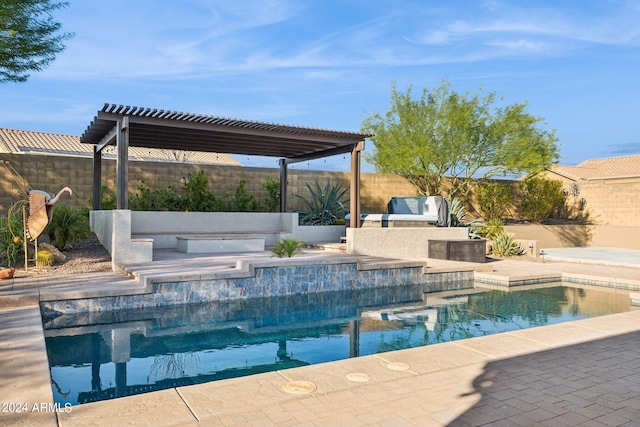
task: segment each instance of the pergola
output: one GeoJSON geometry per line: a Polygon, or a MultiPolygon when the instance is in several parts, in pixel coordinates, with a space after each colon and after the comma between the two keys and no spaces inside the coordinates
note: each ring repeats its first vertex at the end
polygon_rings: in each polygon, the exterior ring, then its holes
{"type": "Polygon", "coordinates": [[[364,139],[373,135],[358,133],[243,120],[147,108],[105,104],[81,137],[81,143],[94,144],[93,177],[93,209],[100,209],[102,150],[113,143],[116,147],[116,185],[117,209],[128,209],[128,150],[129,146],[174,150],[184,150],[275,157],[279,158],[280,172],[280,212],[287,212],[287,168],[289,164],[342,154],[351,153],[350,202],[350,227],[359,228],[360,206],[360,176],[361,152],[364,148],[364,139]]]}

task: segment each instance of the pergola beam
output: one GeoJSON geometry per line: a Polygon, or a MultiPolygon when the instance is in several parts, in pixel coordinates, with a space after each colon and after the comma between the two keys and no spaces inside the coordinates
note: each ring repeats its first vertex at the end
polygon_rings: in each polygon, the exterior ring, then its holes
{"type": "Polygon", "coordinates": [[[98,152],[102,152],[103,149],[107,146],[115,142],[117,135],[117,125],[116,125],[108,132],[94,148],[98,152]]]}
{"type": "Polygon", "coordinates": [[[172,150],[183,150],[248,155],[257,155],[280,158],[281,211],[285,213],[287,202],[287,165],[351,152],[351,213],[359,215],[360,152],[364,147],[364,139],[373,135],[351,132],[250,121],[154,109],[105,104],[81,137],[81,142],[94,145],[94,208],[99,208],[102,150],[115,141],[117,149],[116,172],[116,196],[118,209],[128,209],[128,152],[130,146],[172,150]]]}

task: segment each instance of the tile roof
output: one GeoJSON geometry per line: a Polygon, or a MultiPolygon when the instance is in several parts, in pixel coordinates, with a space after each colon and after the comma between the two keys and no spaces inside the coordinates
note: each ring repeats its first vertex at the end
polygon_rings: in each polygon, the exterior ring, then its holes
{"type": "MultiPolygon", "coordinates": [[[[0,153],[37,153],[84,157],[93,157],[93,145],[81,143],[79,136],[66,135],[4,128],[0,128],[0,153]]],[[[211,164],[240,166],[242,164],[228,154],[177,150],[167,150],[137,147],[129,147],[129,160],[152,161],[165,161],[181,163],[211,164]]],[[[103,158],[116,158],[114,146],[103,150],[103,158]]]]}
{"type": "Polygon", "coordinates": [[[603,179],[608,178],[640,177],[640,154],[625,156],[587,160],[575,166],[556,165],[551,168],[551,171],[575,180],[603,179]]]}

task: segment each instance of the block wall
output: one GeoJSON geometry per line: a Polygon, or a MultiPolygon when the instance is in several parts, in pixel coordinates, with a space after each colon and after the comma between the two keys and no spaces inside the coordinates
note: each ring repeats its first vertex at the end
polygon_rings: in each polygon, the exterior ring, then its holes
{"type": "MultiPolygon", "coordinates": [[[[263,184],[267,178],[279,179],[279,169],[230,166],[200,165],[180,163],[130,161],[129,166],[129,195],[134,195],[140,179],[153,189],[177,186],[181,177],[204,170],[208,179],[211,190],[216,195],[233,194],[240,180],[246,180],[246,190],[262,202],[264,198],[263,184]]],[[[66,185],[73,189],[74,196],[63,195],[62,202],[70,206],[88,206],[92,193],[92,159],[51,155],[17,154],[0,154],[0,160],[7,160],[33,188],[55,193],[66,185]]],[[[640,178],[593,180],[577,182],[579,195],[572,197],[571,188],[572,182],[554,174],[549,174],[550,179],[561,179],[569,195],[569,203],[577,207],[580,202],[588,214],[588,218],[598,225],[611,225],[640,226],[640,178]]],[[[361,213],[383,213],[390,198],[396,196],[418,196],[416,189],[404,178],[394,175],[363,173],[361,177],[361,213]]],[[[307,197],[306,183],[312,185],[317,178],[322,185],[329,179],[348,188],[350,176],[349,172],[339,172],[296,170],[295,166],[289,169],[288,211],[294,211],[303,208],[295,194],[307,197]]],[[[12,203],[24,197],[14,176],[4,168],[0,166],[0,213],[5,213],[12,203]]],[[[102,183],[115,192],[115,161],[103,159],[102,183]]],[[[472,194],[469,212],[479,212],[472,194]]]]}
{"type": "MultiPolygon", "coordinates": [[[[240,181],[245,180],[245,188],[250,194],[254,194],[259,201],[263,203],[265,192],[262,186],[268,178],[279,180],[279,168],[264,168],[191,164],[183,163],[149,162],[129,161],[129,196],[134,195],[140,180],[153,190],[173,186],[178,187],[180,178],[196,174],[200,169],[205,172],[212,192],[217,195],[229,194],[233,195],[240,181]]],[[[62,187],[69,186],[74,192],[74,197],[63,196],[62,203],[73,207],[90,206],[89,202],[92,195],[92,159],[86,158],[45,155],[21,154],[0,154],[0,160],[8,161],[33,189],[43,190],[55,195],[62,187]]],[[[414,196],[418,193],[409,182],[400,176],[363,173],[361,177],[361,212],[386,213],[386,204],[392,196],[414,196]]],[[[303,207],[295,195],[297,194],[307,197],[306,183],[313,185],[316,178],[323,186],[328,178],[334,183],[342,183],[344,188],[349,188],[350,172],[336,172],[301,170],[290,168],[288,172],[288,211],[294,211],[303,207]]],[[[12,203],[25,197],[16,181],[21,181],[4,167],[0,167],[0,213],[5,213],[12,203]]],[[[102,159],[102,183],[115,193],[116,177],[116,165],[114,160],[102,159]]]]}
{"type": "Polygon", "coordinates": [[[640,227],[640,177],[609,179],[597,179],[574,181],[552,173],[548,173],[549,178],[559,180],[563,183],[563,187],[567,194],[567,204],[572,207],[574,212],[583,212],[589,221],[601,225],[640,227]]]}

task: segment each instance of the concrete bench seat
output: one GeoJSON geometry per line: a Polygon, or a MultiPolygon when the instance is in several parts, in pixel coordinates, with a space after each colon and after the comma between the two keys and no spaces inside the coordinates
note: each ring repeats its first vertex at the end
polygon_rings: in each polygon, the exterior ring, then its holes
{"type": "Polygon", "coordinates": [[[265,249],[265,238],[243,234],[232,236],[227,235],[223,236],[219,235],[193,235],[177,236],[177,251],[185,253],[219,253],[242,252],[263,252],[265,249]]]}
{"type": "Polygon", "coordinates": [[[195,240],[199,238],[209,239],[223,237],[227,237],[237,239],[241,239],[245,237],[258,238],[263,238],[265,246],[273,245],[284,237],[289,237],[292,233],[281,230],[251,231],[216,231],[200,232],[161,231],[159,232],[137,232],[132,234],[132,239],[152,239],[154,249],[178,248],[179,241],[178,240],[179,237],[195,240]]]}

